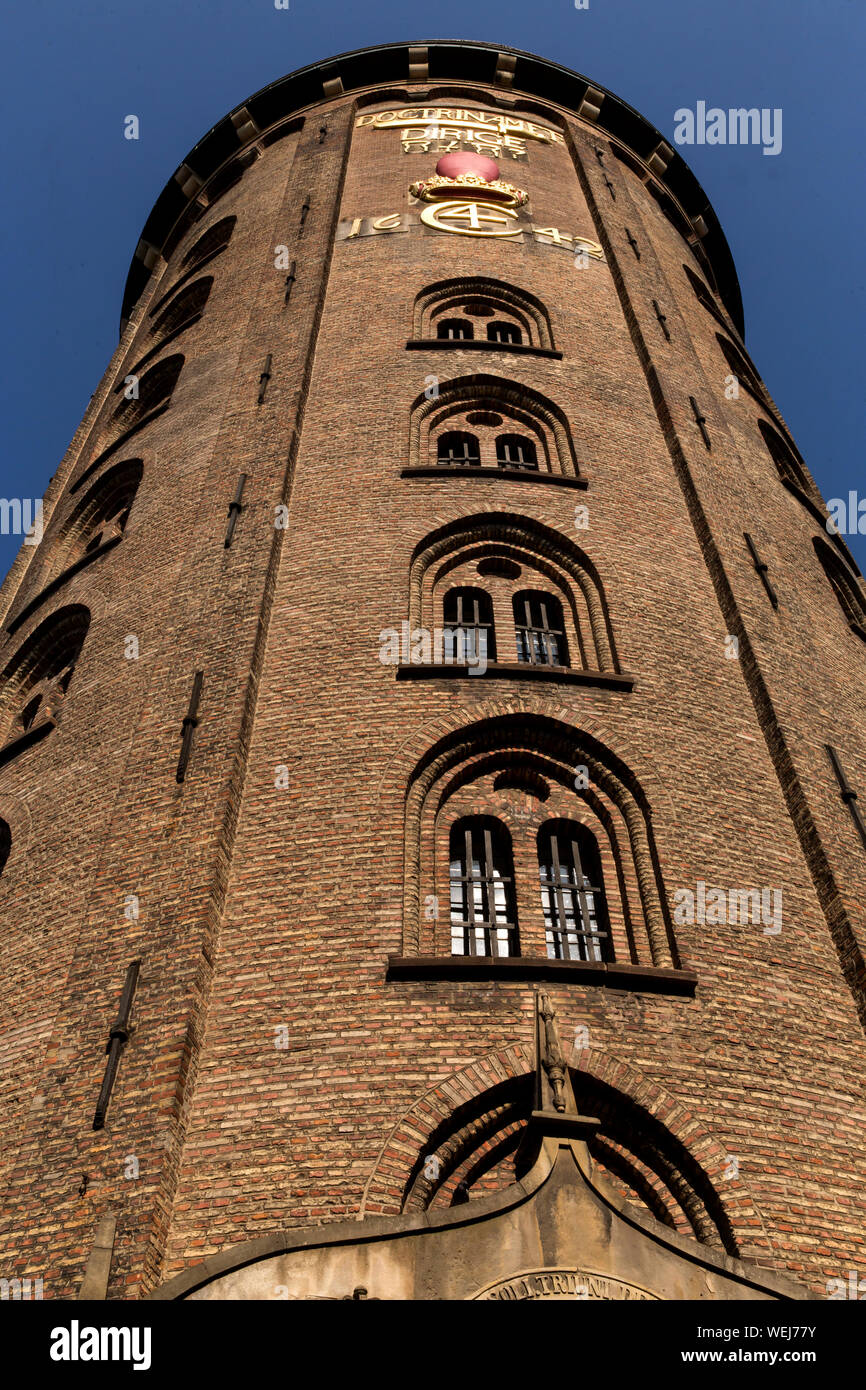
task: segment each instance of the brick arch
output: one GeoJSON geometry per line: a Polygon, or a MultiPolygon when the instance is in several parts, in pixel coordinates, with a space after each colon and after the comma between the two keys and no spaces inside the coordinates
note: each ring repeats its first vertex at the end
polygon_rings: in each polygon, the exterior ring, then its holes
{"type": "Polygon", "coordinates": [[[161,405],[169,403],[185,361],[182,354],[174,354],[156,362],[145,371],[139,380],[137,397],[123,400],[114,413],[113,418],[127,430],[140,423],[161,405]]]}
{"type": "Polygon", "coordinates": [[[97,534],[103,533],[103,540],[119,539],[125,527],[125,518],[133,504],[144,472],[143,462],[139,457],[120,461],[101,474],[63,523],[58,540],[56,556],[50,570],[51,574],[59,573],[75,561],[97,534]]]}
{"type": "Polygon", "coordinates": [[[547,771],[554,768],[560,781],[569,786],[576,765],[586,765],[591,786],[600,790],[616,808],[624,823],[652,964],[668,968],[679,963],[653,834],[649,804],[637,778],[614,752],[587,733],[545,714],[512,713],[476,721],[452,732],[427,749],[408,776],[404,804],[403,955],[421,954],[422,845],[425,823],[452,777],[463,767],[489,757],[492,751],[510,758],[516,754],[532,764],[543,757],[547,771]]]}
{"type": "Polygon", "coordinates": [[[815,554],[829,584],[850,627],[862,638],[866,638],[866,595],[857,580],[823,536],[813,536],[812,542],[815,554]]]}
{"type": "Polygon", "coordinates": [[[563,411],[534,388],[487,373],[477,373],[439,384],[439,395],[431,399],[423,392],[413,401],[410,417],[409,466],[424,466],[427,462],[427,451],[423,444],[432,429],[438,429],[450,416],[470,408],[501,413],[523,424],[530,421],[543,436],[554,454],[558,472],[569,477],[581,477],[569,423],[563,411]]]}
{"type": "Polygon", "coordinates": [[[540,568],[549,563],[579,590],[584,600],[598,670],[621,672],[606,596],[601,577],[588,555],[569,538],[530,517],[504,512],[488,512],[456,518],[430,533],[414,548],[410,563],[409,588],[409,621],[412,628],[421,625],[425,580],[432,569],[480,546],[506,546],[538,560],[540,568]]]}
{"type": "MultiPolygon", "coordinates": [[[[515,1115],[513,1103],[523,1093],[531,1096],[534,1062],[530,1045],[515,1040],[505,1042],[434,1083],[407,1107],[383,1143],[363,1192],[359,1218],[427,1208],[434,1184],[423,1178],[425,1157],[443,1152],[454,1154],[455,1171],[473,1157],[475,1149],[496,1135],[496,1122],[511,1126],[515,1115]]],[[[570,1069],[578,1096],[583,1088],[596,1095],[607,1093],[639,1124],[643,1115],[648,1125],[670,1136],[672,1142],[656,1164],[668,1191],[682,1208],[697,1239],[739,1255],[738,1233],[747,1233],[752,1253],[767,1254],[769,1246],[759,1212],[745,1180],[740,1177],[727,1188],[720,1187],[730,1158],[714,1134],[670,1094],[631,1065],[595,1048],[574,1052],[570,1069]],[[672,1158],[680,1150],[682,1172],[676,1171],[672,1158]],[[589,1087],[581,1088],[581,1076],[588,1077],[589,1087]]],[[[603,1165],[615,1171],[618,1165],[613,1143],[606,1134],[597,1144],[603,1165]]],[[[665,1219],[665,1212],[649,1182],[641,1194],[657,1219],[665,1219]]]]}
{"type": "Polygon", "coordinates": [[[419,1152],[430,1135],[459,1107],[472,1101],[498,1082],[522,1078],[532,1069],[533,1061],[530,1048],[518,1041],[504,1044],[438,1081],[408,1107],[383,1144],[364,1189],[359,1217],[400,1213],[405,1183],[419,1152]]]}
{"type": "Polygon", "coordinates": [[[167,303],[150,327],[149,336],[159,338],[172,336],[193,322],[203,311],[209,297],[214,281],[214,276],[201,276],[179,290],[167,303]]]}
{"type": "Polygon", "coordinates": [[[416,340],[432,336],[431,321],[434,311],[456,308],[465,301],[484,300],[521,319],[528,328],[528,340],[533,345],[548,349],[555,347],[547,308],[538,297],[512,284],[489,277],[477,276],[466,276],[439,281],[429,286],[417,295],[413,308],[412,335],[416,340]]]}
{"type": "Polygon", "coordinates": [[[198,269],[227,246],[233,233],[237,220],[234,214],[218,220],[201,233],[184,255],[181,264],[186,268],[198,269]]]}
{"type": "Polygon", "coordinates": [[[20,716],[33,704],[40,706],[36,718],[39,727],[53,727],[87,634],[91,616],[89,609],[79,603],[59,608],[42,622],[26,639],[8,662],[0,678],[0,729],[5,735],[6,748],[17,745],[22,731],[20,716]]]}
{"type": "MultiPolygon", "coordinates": [[[[426,722],[415,727],[391,757],[379,780],[375,795],[376,804],[387,800],[403,804],[408,770],[420,762],[426,751],[437,741],[475,721],[515,713],[531,715],[538,713],[567,724],[574,718],[574,709],[567,706],[545,702],[542,707],[531,695],[508,701],[480,700],[432,715],[426,722]]],[[[660,824],[667,828],[669,836],[676,840],[678,823],[677,807],[658,766],[645,749],[631,743],[617,730],[594,717],[583,719],[583,730],[601,744],[611,746],[615,743],[621,757],[637,774],[651,807],[660,808],[660,824]]]]}

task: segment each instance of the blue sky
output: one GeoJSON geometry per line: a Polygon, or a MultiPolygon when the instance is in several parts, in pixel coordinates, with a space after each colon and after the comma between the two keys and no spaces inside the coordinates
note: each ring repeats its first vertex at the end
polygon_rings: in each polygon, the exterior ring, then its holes
{"type": "MultiPolygon", "coordinates": [[[[141,6],[114,0],[22,0],[5,15],[0,96],[6,212],[0,221],[5,323],[1,404],[0,497],[40,497],[61,459],[116,344],[122,292],[130,260],[153,202],[186,153],[217,120],[257,89],[304,64],[374,43],[445,38],[481,40],[525,49],[572,67],[620,95],[672,139],[676,109],[696,106],[782,108],[784,145],[778,157],[763,156],[759,147],[697,146],[682,149],[721,220],[737,265],[745,304],[747,344],[826,498],[866,491],[861,464],[864,406],[864,181],[861,150],[866,22],[864,0],[594,0],[578,11],[573,1],[440,0],[434,5],[291,0],[289,10],[276,10],[273,0],[152,0],[141,6]],[[140,140],[123,139],[123,119],[128,113],[140,116],[140,140]]],[[[7,572],[21,539],[0,534],[0,576],[7,572]]],[[[866,573],[866,535],[848,538],[858,562],[866,573]]]]}

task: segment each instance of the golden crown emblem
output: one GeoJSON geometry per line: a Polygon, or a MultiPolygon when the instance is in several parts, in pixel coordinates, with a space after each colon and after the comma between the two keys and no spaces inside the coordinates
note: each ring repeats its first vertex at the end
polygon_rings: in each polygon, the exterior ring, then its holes
{"type": "Polygon", "coordinates": [[[448,177],[437,174],[411,184],[410,191],[413,196],[425,202],[452,199],[457,196],[473,193],[481,194],[485,202],[493,202],[513,208],[523,207],[528,201],[527,192],[501,179],[488,181],[476,172],[465,172],[452,177],[448,177]]]}

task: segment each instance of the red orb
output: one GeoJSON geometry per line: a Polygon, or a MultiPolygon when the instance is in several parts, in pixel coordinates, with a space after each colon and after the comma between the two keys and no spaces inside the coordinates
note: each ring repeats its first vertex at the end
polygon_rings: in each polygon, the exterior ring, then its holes
{"type": "Polygon", "coordinates": [[[499,178],[499,168],[495,161],[485,156],[469,151],[461,151],[445,154],[436,164],[436,173],[447,178],[456,178],[460,175],[474,173],[489,183],[499,178]]]}

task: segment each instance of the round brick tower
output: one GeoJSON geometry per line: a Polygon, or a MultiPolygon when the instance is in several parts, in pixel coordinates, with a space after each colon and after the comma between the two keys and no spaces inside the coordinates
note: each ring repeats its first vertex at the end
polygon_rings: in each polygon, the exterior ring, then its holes
{"type": "Polygon", "coordinates": [[[625,102],[555,63],[490,45],[443,42],[376,47],[302,70],[264,89],[212,129],[173,174],[144,229],[128,279],[121,342],[45,497],[42,543],[23,547],[2,589],[0,801],[2,1276],[43,1281],[44,1298],[748,1298],[821,1298],[863,1264],[866,1175],[862,1153],[866,834],[855,797],[866,794],[866,589],[745,346],[737,275],[716,216],[679,154],[625,102]]]}

